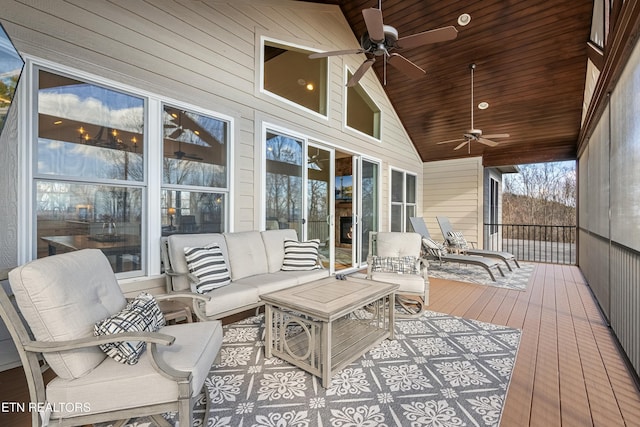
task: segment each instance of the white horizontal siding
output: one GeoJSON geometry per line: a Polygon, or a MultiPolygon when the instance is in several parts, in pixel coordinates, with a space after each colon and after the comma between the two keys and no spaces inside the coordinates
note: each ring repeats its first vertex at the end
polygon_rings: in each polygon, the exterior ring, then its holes
{"type": "Polygon", "coordinates": [[[423,210],[422,214],[433,237],[442,241],[443,237],[436,219],[437,216],[447,216],[456,231],[461,231],[467,240],[479,243],[482,233],[483,169],[480,156],[468,158],[425,163],[423,170],[423,210]]]}

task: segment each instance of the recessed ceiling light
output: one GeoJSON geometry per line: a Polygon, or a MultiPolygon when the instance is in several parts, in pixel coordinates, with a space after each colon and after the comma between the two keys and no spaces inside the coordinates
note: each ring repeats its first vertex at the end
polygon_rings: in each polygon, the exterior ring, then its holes
{"type": "Polygon", "coordinates": [[[463,14],[461,14],[458,19],[458,23],[460,26],[464,26],[468,25],[471,19],[471,17],[469,14],[465,13],[463,14]]]}
{"type": "Polygon", "coordinates": [[[309,91],[313,91],[314,89],[314,84],[312,83],[307,83],[306,88],[309,91]]]}
{"type": "Polygon", "coordinates": [[[478,107],[480,110],[484,110],[488,108],[489,107],[489,103],[483,101],[478,104],[478,107]]]}

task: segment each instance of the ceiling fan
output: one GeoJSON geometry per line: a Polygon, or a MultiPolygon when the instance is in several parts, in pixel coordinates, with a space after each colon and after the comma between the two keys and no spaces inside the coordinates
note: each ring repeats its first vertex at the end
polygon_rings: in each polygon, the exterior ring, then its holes
{"type": "Polygon", "coordinates": [[[355,86],[366,72],[371,67],[378,57],[382,56],[384,60],[384,81],[386,85],[386,67],[387,63],[411,78],[418,78],[425,75],[426,71],[403,56],[393,51],[413,48],[432,43],[436,43],[455,39],[458,32],[454,26],[449,26],[423,32],[399,38],[397,29],[389,25],[384,25],[380,0],[377,8],[370,8],[362,10],[363,16],[367,30],[361,37],[361,48],[355,49],[313,53],[308,57],[312,59],[339,55],[363,53],[368,57],[353,74],[346,86],[355,86]]]}
{"type": "Polygon", "coordinates": [[[471,127],[463,134],[463,138],[439,142],[437,144],[443,144],[455,142],[462,142],[453,149],[458,150],[468,144],[468,152],[470,153],[471,142],[476,141],[491,147],[497,146],[498,142],[493,141],[492,139],[503,138],[508,138],[510,134],[499,134],[483,135],[482,130],[474,128],[474,100],[473,81],[474,71],[476,67],[475,62],[469,65],[471,72],[471,127]]]}
{"type": "Polygon", "coordinates": [[[174,152],[175,157],[180,160],[182,159],[199,160],[203,160],[203,158],[196,154],[190,154],[182,151],[181,146],[183,141],[181,137],[185,132],[185,129],[182,124],[182,119],[184,112],[178,110],[169,113],[172,118],[168,124],[167,122],[164,126],[165,129],[173,129],[169,135],[166,135],[166,138],[176,141],[178,141],[178,150],[174,152]]]}

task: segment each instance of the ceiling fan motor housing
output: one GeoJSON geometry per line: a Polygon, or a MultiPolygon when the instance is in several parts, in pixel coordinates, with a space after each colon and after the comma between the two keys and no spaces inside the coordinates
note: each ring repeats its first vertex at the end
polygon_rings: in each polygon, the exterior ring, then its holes
{"type": "Polygon", "coordinates": [[[369,33],[367,32],[364,33],[361,38],[361,46],[364,50],[373,54],[379,56],[385,53],[385,49],[389,50],[394,47],[398,39],[398,31],[393,27],[388,25],[384,25],[384,35],[385,37],[383,41],[374,41],[369,37],[369,33]]]}

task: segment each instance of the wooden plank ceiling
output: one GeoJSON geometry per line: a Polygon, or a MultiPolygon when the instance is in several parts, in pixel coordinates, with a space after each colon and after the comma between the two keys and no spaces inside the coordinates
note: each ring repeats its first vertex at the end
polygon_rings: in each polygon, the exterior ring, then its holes
{"type": "MultiPolygon", "coordinates": [[[[587,43],[589,39],[593,0],[558,1],[530,0],[466,0],[460,1],[382,0],[383,24],[395,27],[401,37],[454,24],[458,31],[457,39],[415,48],[396,51],[425,70],[426,76],[413,80],[392,67],[387,66],[386,91],[423,160],[431,161],[482,155],[484,166],[498,166],[575,159],[581,120],[587,59],[587,43]],[[437,142],[462,138],[471,126],[471,62],[476,64],[474,75],[474,127],[486,134],[508,133],[511,137],[496,140],[500,145],[491,147],[475,142],[456,151],[457,143],[441,144],[437,142]],[[472,17],[468,26],[458,26],[457,19],[464,12],[472,17]],[[483,101],[490,103],[487,110],[479,110],[476,106],[483,101]]],[[[379,5],[376,0],[315,0],[315,2],[339,5],[358,40],[366,30],[361,10],[379,5]]],[[[377,60],[373,67],[379,79],[383,81],[383,61],[377,60]]],[[[335,51],[349,47],[335,46],[335,51]]]]}

